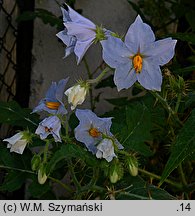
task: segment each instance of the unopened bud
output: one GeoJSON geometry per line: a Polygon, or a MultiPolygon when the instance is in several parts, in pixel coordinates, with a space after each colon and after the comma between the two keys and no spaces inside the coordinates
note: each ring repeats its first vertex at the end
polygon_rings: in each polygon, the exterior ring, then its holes
{"type": "Polygon", "coordinates": [[[38,170],[39,167],[41,162],[41,158],[40,155],[37,155],[35,154],[32,159],[31,162],[31,167],[33,171],[34,171],[38,170]]]}
{"type": "Polygon", "coordinates": [[[137,159],[133,156],[131,158],[130,156],[127,160],[127,164],[129,171],[132,176],[137,176],[138,172],[138,163],[137,159]]]}
{"type": "Polygon", "coordinates": [[[75,106],[82,104],[84,101],[85,100],[88,89],[88,88],[87,84],[81,83],[82,84],[77,84],[66,90],[64,94],[68,96],[68,101],[71,105],[72,103],[71,110],[73,110],[77,107],[75,106]]]}
{"type": "Polygon", "coordinates": [[[121,179],[123,175],[123,168],[121,164],[117,161],[115,163],[115,160],[113,165],[111,165],[110,169],[109,176],[111,183],[115,183],[121,179]]]}
{"type": "Polygon", "coordinates": [[[46,171],[45,173],[45,169],[43,166],[39,168],[41,169],[38,170],[38,180],[39,184],[44,184],[46,182],[47,178],[46,171]]]}

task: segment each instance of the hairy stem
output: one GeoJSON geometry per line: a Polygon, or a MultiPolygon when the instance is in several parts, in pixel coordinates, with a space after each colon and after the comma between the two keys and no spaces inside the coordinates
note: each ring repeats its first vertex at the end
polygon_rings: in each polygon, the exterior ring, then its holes
{"type": "MultiPolygon", "coordinates": [[[[148,171],[144,170],[140,168],[138,168],[139,172],[140,172],[153,178],[160,180],[161,178],[162,177],[155,174],[148,171]]],[[[168,179],[166,179],[165,182],[171,185],[180,189],[183,187],[182,185],[178,183],[168,179]]]]}

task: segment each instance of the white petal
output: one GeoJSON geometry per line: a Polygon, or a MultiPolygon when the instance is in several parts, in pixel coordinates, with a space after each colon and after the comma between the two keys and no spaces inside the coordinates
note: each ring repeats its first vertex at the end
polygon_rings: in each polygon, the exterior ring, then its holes
{"type": "Polygon", "coordinates": [[[26,140],[21,140],[17,141],[14,145],[11,146],[10,152],[15,152],[19,154],[22,154],[26,146],[27,142],[26,140]]]}
{"type": "Polygon", "coordinates": [[[4,139],[3,141],[9,142],[11,145],[15,144],[16,142],[20,140],[23,136],[24,135],[20,132],[18,133],[17,133],[13,136],[9,138],[4,139]]]}

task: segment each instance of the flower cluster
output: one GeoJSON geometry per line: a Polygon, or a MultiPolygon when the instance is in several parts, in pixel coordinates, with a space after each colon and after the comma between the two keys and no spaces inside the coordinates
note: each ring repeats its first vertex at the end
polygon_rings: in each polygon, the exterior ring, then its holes
{"type": "Polygon", "coordinates": [[[101,118],[97,117],[95,113],[94,114],[91,110],[85,109],[87,110],[81,110],[77,109],[76,111],[76,115],[80,122],[79,124],[75,129],[75,138],[79,141],[85,144],[88,150],[95,154],[97,158],[104,158],[109,162],[116,156],[114,152],[115,149],[123,149],[123,147],[116,139],[110,131],[111,124],[111,118],[101,118]]]}
{"type": "MultiPolygon", "coordinates": [[[[74,130],[75,137],[77,141],[84,143],[88,151],[95,155],[98,159],[103,158],[108,162],[110,162],[117,157],[117,153],[124,148],[110,131],[112,122],[112,118],[100,118],[95,113],[88,109],[76,109],[77,106],[82,104],[85,100],[91,84],[99,82],[110,67],[114,69],[114,82],[118,90],[130,88],[137,80],[145,89],[160,91],[162,83],[162,76],[160,67],[167,63],[173,58],[176,41],[169,37],[161,40],[155,41],[155,36],[150,26],[142,21],[141,16],[137,16],[134,23],[130,26],[123,40],[114,33],[102,27],[95,25],[93,22],[79,14],[66,4],[66,8],[61,8],[63,16],[64,30],[58,33],[57,37],[61,39],[66,46],[65,53],[65,57],[69,56],[72,52],[76,55],[78,65],[90,46],[94,43],[100,42],[102,49],[102,57],[104,61],[109,67],[105,68],[97,78],[79,82],[65,90],[68,78],[61,80],[57,83],[53,81],[45,96],[33,110],[32,113],[38,113],[43,111],[49,114],[39,124],[33,136],[37,136],[42,140],[49,140],[48,136],[52,136],[52,141],[64,143],[61,134],[61,128],[64,122],[68,123],[68,110],[63,99],[65,94],[70,105],[70,112],[74,111],[79,121],[78,125],[74,130]]],[[[27,144],[32,141],[27,132],[19,132],[12,137],[4,140],[8,143],[7,147],[10,148],[10,151],[22,154],[27,144]]],[[[122,177],[121,167],[114,163],[113,168],[110,172],[110,176],[111,182],[115,182],[122,177]]],[[[138,165],[136,158],[128,158],[128,167],[130,172],[133,176],[137,175],[138,165]]],[[[45,166],[45,160],[38,168],[38,175],[39,183],[43,184],[47,178],[45,166]]],[[[69,127],[65,127],[67,131],[69,127]]]]}

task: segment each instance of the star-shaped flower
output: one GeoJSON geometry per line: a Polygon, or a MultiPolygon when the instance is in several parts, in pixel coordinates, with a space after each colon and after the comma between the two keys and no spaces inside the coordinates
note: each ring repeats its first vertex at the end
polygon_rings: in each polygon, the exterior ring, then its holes
{"type": "Polygon", "coordinates": [[[35,112],[46,111],[52,114],[62,114],[62,115],[67,113],[67,110],[66,110],[62,101],[62,100],[64,93],[64,89],[66,84],[68,80],[68,78],[67,78],[59,81],[58,84],[56,82],[52,82],[52,83],[46,94],[46,97],[40,101],[38,106],[33,109],[33,113],[35,112]]]}
{"type": "Polygon", "coordinates": [[[60,119],[56,116],[51,116],[47,118],[46,118],[41,122],[39,124],[38,128],[36,129],[35,134],[41,135],[40,136],[40,137],[42,140],[47,138],[47,136],[51,134],[54,138],[55,142],[61,142],[60,131],[61,127],[61,123],[60,119]]]}
{"type": "Polygon", "coordinates": [[[115,68],[114,81],[117,87],[118,91],[129,88],[137,81],[145,88],[149,90],[154,90],[161,91],[162,77],[160,66],[161,66],[169,62],[173,58],[176,41],[169,37],[161,40],[155,41],[155,36],[150,26],[143,22],[140,16],[138,15],[135,21],[129,28],[125,38],[124,43],[121,39],[114,37],[108,37],[108,39],[101,42],[103,49],[103,59],[110,67],[115,68]]]}
{"type": "Polygon", "coordinates": [[[97,154],[97,157],[102,157],[107,158],[110,156],[111,158],[113,154],[112,149],[110,146],[111,142],[114,150],[114,145],[119,149],[123,149],[123,147],[116,139],[110,131],[111,123],[112,125],[111,119],[113,118],[103,118],[97,117],[97,115],[90,110],[87,109],[85,110],[76,109],[76,115],[80,122],[78,126],[75,129],[75,138],[79,141],[85,144],[89,151],[90,151],[94,154],[98,153],[97,154]],[[113,140],[108,142],[107,141],[108,139],[113,140]],[[107,153],[111,153],[111,155],[109,154],[107,153]]]}

